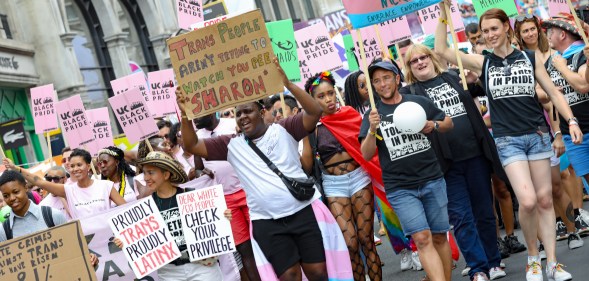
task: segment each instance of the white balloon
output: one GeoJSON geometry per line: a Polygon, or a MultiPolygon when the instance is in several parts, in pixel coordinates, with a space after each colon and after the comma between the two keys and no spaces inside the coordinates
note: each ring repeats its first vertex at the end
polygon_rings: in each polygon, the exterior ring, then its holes
{"type": "Polygon", "coordinates": [[[394,112],[393,118],[394,126],[398,129],[403,133],[408,134],[415,134],[421,131],[424,127],[427,120],[425,111],[420,105],[414,102],[403,102],[398,106],[394,112]]]}

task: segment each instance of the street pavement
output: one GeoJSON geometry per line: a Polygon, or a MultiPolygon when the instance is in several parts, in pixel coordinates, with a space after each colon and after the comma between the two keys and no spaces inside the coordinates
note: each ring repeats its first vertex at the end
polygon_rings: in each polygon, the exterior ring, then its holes
{"type": "MultiPolygon", "coordinates": [[[[569,250],[567,244],[567,240],[557,242],[556,254],[559,262],[567,266],[565,269],[573,275],[574,280],[589,281],[589,236],[582,238],[585,244],[583,247],[573,250],[569,250]]],[[[401,271],[400,266],[400,256],[395,255],[390,244],[385,237],[382,237],[382,243],[377,249],[381,259],[384,263],[383,270],[383,280],[388,281],[420,281],[425,275],[425,271],[401,271]]],[[[506,265],[505,271],[508,276],[496,280],[515,281],[520,281],[525,280],[525,267],[527,260],[527,251],[513,254],[508,258],[503,260],[506,265]]],[[[469,281],[468,276],[462,276],[461,273],[465,266],[465,262],[461,255],[456,268],[452,273],[452,280],[458,280],[469,281]]],[[[523,235],[520,229],[516,229],[516,234],[520,242],[524,243],[523,235]]],[[[589,202],[584,202],[584,209],[589,210],[589,202]]],[[[542,263],[543,269],[546,263],[545,259],[542,263]]],[[[378,225],[376,224],[374,229],[378,230],[378,225]]],[[[544,273],[545,281],[547,279],[544,273]]]]}

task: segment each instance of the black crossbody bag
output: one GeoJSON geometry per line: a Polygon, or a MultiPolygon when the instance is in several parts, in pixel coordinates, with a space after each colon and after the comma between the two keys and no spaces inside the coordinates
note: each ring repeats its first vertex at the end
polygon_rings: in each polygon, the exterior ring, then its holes
{"type": "Polygon", "coordinates": [[[308,178],[300,179],[291,178],[283,174],[275,165],[271,160],[269,160],[249,138],[245,138],[247,143],[254,151],[267,165],[275,174],[277,174],[294,198],[300,201],[305,201],[310,199],[314,196],[315,192],[315,179],[312,177],[308,178]]]}

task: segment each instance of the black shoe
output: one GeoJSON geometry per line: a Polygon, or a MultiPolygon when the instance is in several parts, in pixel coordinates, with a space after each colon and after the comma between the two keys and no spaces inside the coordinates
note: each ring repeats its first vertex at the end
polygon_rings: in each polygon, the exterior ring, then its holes
{"type": "Polygon", "coordinates": [[[566,227],[563,221],[559,218],[556,223],[556,240],[559,241],[564,240],[568,238],[568,235],[566,227]]]}
{"type": "Polygon", "coordinates": [[[499,252],[500,252],[501,258],[502,259],[508,258],[510,256],[510,252],[506,244],[501,238],[497,238],[497,244],[499,252]]]}
{"type": "Polygon", "coordinates": [[[516,236],[512,234],[513,235],[507,236],[505,238],[505,243],[511,254],[522,252],[528,249],[525,246],[519,242],[517,237],[516,236]]]}
{"type": "Polygon", "coordinates": [[[582,236],[586,236],[589,235],[589,227],[585,221],[584,221],[580,215],[577,215],[575,219],[575,226],[578,234],[582,236]]]}

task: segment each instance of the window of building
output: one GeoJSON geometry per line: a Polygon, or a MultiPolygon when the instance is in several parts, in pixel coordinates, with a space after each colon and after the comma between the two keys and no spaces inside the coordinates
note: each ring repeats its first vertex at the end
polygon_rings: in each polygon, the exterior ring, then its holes
{"type": "Polygon", "coordinates": [[[128,33],[127,42],[127,53],[131,64],[134,63],[138,64],[145,73],[153,71],[159,70],[152,43],[149,38],[149,33],[144,19],[136,0],[119,0],[119,2],[115,2],[114,8],[117,15],[118,15],[122,30],[128,33]]]}

